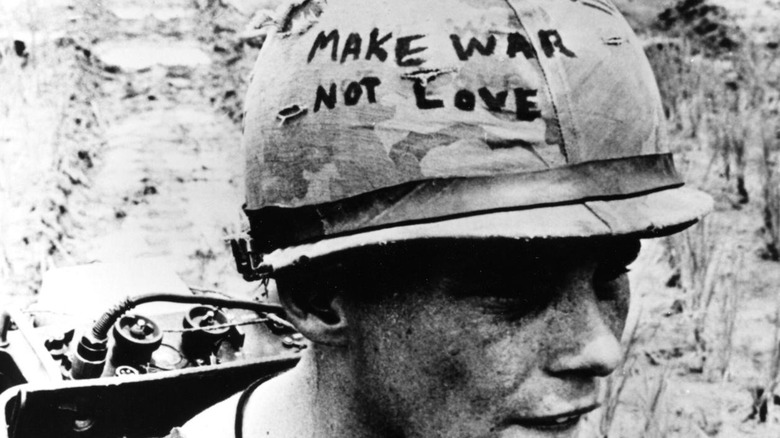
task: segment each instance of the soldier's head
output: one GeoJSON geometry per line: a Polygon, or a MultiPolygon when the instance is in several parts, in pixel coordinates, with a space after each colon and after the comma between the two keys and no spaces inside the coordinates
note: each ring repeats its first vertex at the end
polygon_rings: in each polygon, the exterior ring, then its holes
{"type": "Polygon", "coordinates": [[[276,279],[280,297],[294,323],[312,342],[320,360],[339,360],[340,377],[360,383],[349,387],[368,421],[399,436],[517,436],[567,433],[596,402],[596,380],[612,371],[621,357],[619,342],[630,300],[625,268],[638,255],[639,239],[668,235],[691,225],[710,208],[710,198],[683,185],[664,140],[660,96],[640,43],[610,0],[330,0],[297,2],[280,21],[259,55],[246,103],[244,142],[247,154],[247,207],[254,253],[263,257],[255,272],[276,279]]]}

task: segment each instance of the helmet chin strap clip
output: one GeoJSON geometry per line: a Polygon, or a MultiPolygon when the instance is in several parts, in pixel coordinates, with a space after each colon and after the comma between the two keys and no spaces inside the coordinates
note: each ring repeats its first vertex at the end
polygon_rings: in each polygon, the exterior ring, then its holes
{"type": "Polygon", "coordinates": [[[230,239],[230,243],[236,266],[238,271],[246,281],[257,281],[267,279],[270,274],[273,270],[270,266],[262,264],[263,260],[262,254],[253,251],[252,246],[252,239],[247,236],[238,238],[230,239]]]}

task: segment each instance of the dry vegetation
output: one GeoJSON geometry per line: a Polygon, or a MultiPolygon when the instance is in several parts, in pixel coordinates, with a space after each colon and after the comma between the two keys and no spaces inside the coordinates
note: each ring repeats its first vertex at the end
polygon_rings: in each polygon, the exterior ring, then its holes
{"type": "Polygon", "coordinates": [[[101,94],[102,79],[89,50],[88,25],[83,22],[56,23],[57,18],[43,13],[33,1],[11,14],[0,14],[0,29],[22,28],[28,30],[17,39],[14,34],[0,35],[0,97],[0,191],[2,198],[0,221],[0,289],[7,293],[25,295],[35,291],[39,287],[40,273],[59,264],[73,262],[71,232],[79,223],[69,209],[70,199],[86,188],[88,181],[86,174],[93,166],[95,155],[101,146],[103,123],[97,101],[101,94]]]}
{"type": "Polygon", "coordinates": [[[742,30],[728,12],[711,1],[680,1],[653,20],[645,20],[646,50],[658,79],[669,123],[672,146],[687,181],[716,197],[716,211],[695,227],[664,240],[660,261],[668,267],[654,274],[660,284],[641,301],[644,311],[638,327],[626,338],[627,356],[623,370],[611,377],[599,436],[778,436],[777,417],[773,416],[780,364],[777,304],[780,290],[778,234],[780,199],[778,111],[779,73],[777,43],[780,27],[742,30]]]}
{"type": "MultiPolygon", "coordinates": [[[[583,435],[605,437],[779,436],[780,432],[774,412],[780,367],[780,146],[778,135],[780,76],[777,42],[780,26],[761,30],[761,38],[753,39],[756,29],[741,30],[725,11],[708,2],[685,0],[659,18],[651,2],[621,2],[641,10],[641,16],[628,17],[640,24],[647,51],[658,77],[678,164],[689,183],[713,194],[717,202],[715,213],[694,228],[646,248],[634,271],[638,279],[634,315],[625,336],[626,354],[621,368],[606,381],[604,407],[583,435]]],[[[69,237],[78,229],[91,226],[69,206],[73,199],[88,196],[93,170],[101,165],[107,123],[104,108],[110,105],[104,89],[107,83],[115,89],[124,78],[99,63],[90,49],[108,30],[95,27],[102,2],[75,2],[56,17],[40,13],[40,5],[31,0],[12,14],[0,14],[0,29],[20,25],[30,31],[24,51],[14,46],[14,37],[0,35],[0,221],[0,289],[4,295],[32,296],[39,285],[40,273],[49,267],[81,262],[80,243],[69,237]]],[[[196,89],[213,108],[240,124],[242,98],[248,72],[262,38],[246,28],[254,14],[221,0],[203,0],[186,3],[196,10],[193,31],[214,62],[196,89]]],[[[197,271],[227,253],[204,244],[190,260],[197,271]]],[[[151,23],[157,30],[166,31],[165,23],[151,23]]],[[[255,4],[270,9],[275,0],[255,4]]]]}

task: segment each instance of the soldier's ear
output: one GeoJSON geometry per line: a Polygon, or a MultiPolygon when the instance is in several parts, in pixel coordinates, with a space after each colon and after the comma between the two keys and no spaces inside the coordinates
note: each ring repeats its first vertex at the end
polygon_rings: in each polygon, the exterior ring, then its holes
{"type": "Polygon", "coordinates": [[[278,290],[280,300],[287,313],[287,317],[303,336],[316,343],[333,346],[345,346],[347,342],[347,329],[348,323],[344,309],[343,299],[339,294],[331,293],[313,293],[309,291],[290,291],[283,287],[278,290]]]}

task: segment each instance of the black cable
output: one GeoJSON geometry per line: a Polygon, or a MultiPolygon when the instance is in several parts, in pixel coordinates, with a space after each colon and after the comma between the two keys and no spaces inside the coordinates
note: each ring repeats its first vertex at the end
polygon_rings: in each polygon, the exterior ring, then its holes
{"type": "Polygon", "coordinates": [[[219,307],[249,310],[261,313],[267,313],[276,314],[283,317],[285,313],[283,308],[279,305],[247,300],[209,296],[185,295],[166,293],[151,293],[127,298],[104,313],[93,326],[92,333],[95,339],[100,340],[107,339],[109,331],[118,318],[131,309],[143,304],[153,302],[168,302],[190,304],[204,304],[219,307]]]}

